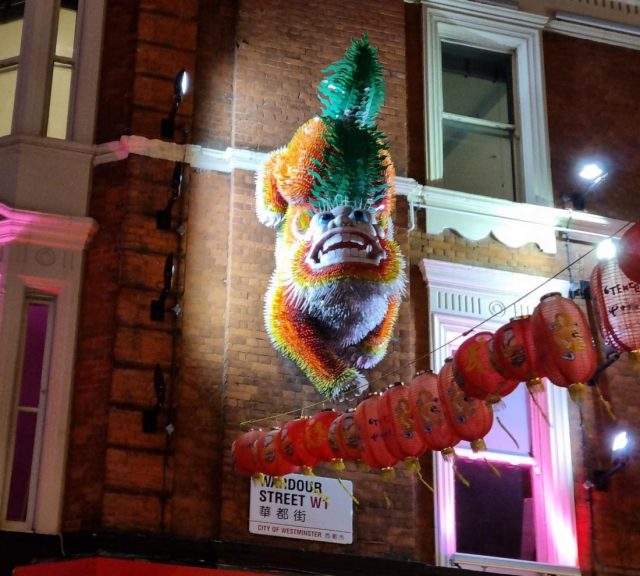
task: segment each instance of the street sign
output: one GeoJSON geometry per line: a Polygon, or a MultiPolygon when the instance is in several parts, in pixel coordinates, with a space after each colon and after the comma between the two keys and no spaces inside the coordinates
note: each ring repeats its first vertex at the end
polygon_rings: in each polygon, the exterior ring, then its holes
{"type": "Polygon", "coordinates": [[[265,476],[265,481],[263,485],[256,480],[251,480],[251,488],[249,530],[251,533],[281,537],[332,542],[339,544],[351,544],[353,540],[352,518],[353,508],[351,495],[353,488],[352,482],[343,480],[344,490],[336,479],[291,474],[283,477],[284,484],[283,488],[278,488],[273,477],[265,476]]]}

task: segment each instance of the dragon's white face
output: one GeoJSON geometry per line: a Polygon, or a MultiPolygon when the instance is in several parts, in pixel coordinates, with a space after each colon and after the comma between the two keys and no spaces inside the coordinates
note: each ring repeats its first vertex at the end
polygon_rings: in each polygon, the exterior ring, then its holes
{"type": "Polygon", "coordinates": [[[307,234],[311,244],[306,260],[309,265],[315,272],[326,267],[344,263],[364,263],[377,267],[387,256],[380,242],[384,235],[380,227],[377,223],[374,211],[362,208],[356,208],[346,205],[341,205],[329,210],[315,214],[311,220],[307,234]]]}

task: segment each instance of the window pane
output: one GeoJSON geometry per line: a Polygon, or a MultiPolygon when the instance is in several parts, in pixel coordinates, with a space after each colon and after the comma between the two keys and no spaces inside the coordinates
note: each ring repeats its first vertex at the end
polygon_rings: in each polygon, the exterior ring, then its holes
{"type": "Polygon", "coordinates": [[[0,60],[16,57],[20,54],[20,48],[23,24],[23,20],[24,5],[10,8],[6,17],[2,17],[4,9],[0,7],[0,60]]]}
{"type": "Polygon", "coordinates": [[[57,34],[55,55],[60,57],[73,58],[73,51],[75,35],[76,17],[77,13],[75,10],[67,8],[61,8],[59,15],[58,30],[57,34]]]}
{"type": "Polygon", "coordinates": [[[17,421],[13,460],[6,519],[10,521],[26,521],[27,513],[33,455],[38,414],[33,412],[19,412],[17,421]]]}
{"type": "Polygon", "coordinates": [[[445,120],[443,128],[444,176],[444,187],[454,190],[510,200],[515,200],[513,147],[511,133],[445,120]]]}
{"type": "Polygon", "coordinates": [[[531,478],[531,469],[527,466],[516,466],[500,463],[492,463],[500,473],[499,478],[483,460],[471,460],[460,458],[456,464],[458,470],[470,483],[469,488],[456,479],[455,493],[456,505],[456,535],[458,552],[524,560],[536,560],[531,478]]]}
{"type": "Polygon", "coordinates": [[[55,62],[53,71],[52,84],[47,132],[47,137],[65,139],[66,137],[69,102],[71,85],[72,69],[70,65],[55,62]]]}
{"type": "Polygon", "coordinates": [[[0,93],[2,96],[0,99],[0,136],[8,135],[11,131],[17,76],[17,65],[10,68],[0,69],[0,93]]]}
{"type": "Polygon", "coordinates": [[[43,369],[49,307],[44,304],[29,304],[27,312],[27,321],[24,353],[19,404],[22,408],[26,407],[37,408],[39,404],[43,369]]]}
{"type": "Polygon", "coordinates": [[[449,43],[442,43],[442,74],[444,111],[465,116],[509,124],[513,124],[513,114],[511,102],[511,55],[487,51],[449,43]]]}
{"type": "MultiPolygon", "coordinates": [[[[489,453],[514,454],[522,456],[531,456],[531,440],[529,418],[529,394],[525,385],[521,384],[503,400],[504,406],[494,407],[494,424],[485,439],[489,453]],[[501,421],[507,431],[497,422],[497,418],[501,421]],[[513,436],[517,444],[513,440],[509,435],[513,436]]],[[[459,446],[471,449],[469,442],[461,442],[459,446]]],[[[488,459],[492,457],[487,454],[488,459]]]]}

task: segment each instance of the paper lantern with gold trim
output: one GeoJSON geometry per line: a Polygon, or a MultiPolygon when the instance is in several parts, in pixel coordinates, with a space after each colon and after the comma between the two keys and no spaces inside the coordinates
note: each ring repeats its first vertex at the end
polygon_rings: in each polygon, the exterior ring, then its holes
{"type": "Polygon", "coordinates": [[[252,475],[257,472],[257,464],[255,460],[253,446],[255,441],[265,433],[264,431],[255,429],[244,433],[237,438],[232,444],[232,456],[234,468],[239,474],[252,475]]]}
{"type": "Polygon", "coordinates": [[[315,414],[308,419],[304,434],[306,450],[321,462],[330,462],[334,456],[328,441],[329,429],[333,421],[340,416],[341,412],[330,409],[326,409],[315,414]]]}
{"type": "Polygon", "coordinates": [[[545,374],[554,385],[568,388],[573,400],[578,400],[585,387],[585,384],[593,375],[597,366],[597,358],[591,331],[586,317],[576,303],[558,293],[550,293],[541,298],[532,315],[532,328],[538,354],[538,364],[543,367],[545,374]]]}
{"type": "Polygon", "coordinates": [[[280,445],[283,458],[290,463],[301,467],[302,472],[307,475],[311,473],[311,468],[318,462],[318,458],[309,452],[306,446],[305,434],[308,418],[304,417],[288,421],[282,428],[280,432],[280,445]]]}
{"type": "Polygon", "coordinates": [[[622,352],[630,352],[632,359],[636,361],[640,359],[640,284],[626,276],[615,259],[599,262],[594,268],[591,275],[590,289],[596,317],[600,331],[605,341],[612,349],[622,352]]]}
{"type": "Polygon", "coordinates": [[[444,412],[455,432],[461,439],[469,441],[474,452],[478,452],[487,449],[483,439],[489,432],[493,423],[493,412],[490,406],[484,402],[467,394],[456,383],[453,373],[453,360],[449,357],[440,371],[438,377],[438,391],[444,407],[444,412]]]}
{"type": "Polygon", "coordinates": [[[343,461],[357,461],[361,459],[361,446],[359,429],[355,420],[355,409],[342,413],[331,423],[328,433],[328,443],[333,455],[331,462],[336,468],[341,469],[344,467],[343,461]]]}
{"type": "Polygon", "coordinates": [[[408,458],[415,458],[423,454],[427,449],[424,441],[418,432],[411,409],[410,388],[401,382],[395,382],[379,397],[379,411],[383,438],[390,452],[399,460],[404,460],[408,458]]]}
{"type": "Polygon", "coordinates": [[[490,345],[494,334],[485,330],[467,338],[460,346],[454,355],[453,372],[456,382],[464,391],[468,395],[491,404],[495,404],[514,390],[520,381],[506,376],[498,371],[491,362],[490,345]]]}
{"type": "Polygon", "coordinates": [[[395,466],[399,460],[391,454],[384,440],[380,422],[379,405],[379,394],[373,393],[360,402],[356,408],[355,417],[360,433],[362,461],[372,468],[379,469],[388,470],[395,466]]]}
{"type": "Polygon", "coordinates": [[[537,363],[538,355],[532,329],[531,315],[523,315],[512,319],[496,331],[490,344],[490,359],[496,369],[507,377],[521,382],[525,382],[530,391],[542,388],[542,379],[545,375],[543,369],[537,363]]]}
{"type": "Polygon", "coordinates": [[[440,451],[445,458],[454,455],[454,446],[460,442],[460,438],[444,413],[445,409],[439,395],[438,386],[438,376],[430,371],[416,373],[413,378],[409,387],[411,408],[417,432],[421,435],[427,449],[434,451],[440,451]]]}
{"type": "Polygon", "coordinates": [[[637,222],[627,230],[622,236],[618,248],[617,260],[622,271],[630,280],[640,283],[640,222],[637,222]]]}
{"type": "Polygon", "coordinates": [[[254,442],[253,447],[257,471],[275,477],[281,477],[298,471],[299,467],[286,461],[283,457],[280,442],[280,428],[275,428],[257,437],[254,442]]]}

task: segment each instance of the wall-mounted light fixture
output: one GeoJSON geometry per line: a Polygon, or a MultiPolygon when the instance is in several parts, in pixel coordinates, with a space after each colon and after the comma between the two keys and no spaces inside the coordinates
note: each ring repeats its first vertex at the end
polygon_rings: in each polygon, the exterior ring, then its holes
{"type": "Polygon", "coordinates": [[[161,136],[165,138],[173,138],[175,131],[175,121],[176,115],[184,97],[188,91],[189,87],[189,77],[186,70],[182,69],[177,74],[174,81],[174,97],[172,107],[168,116],[161,121],[161,136]]]}
{"type": "Polygon", "coordinates": [[[142,424],[143,432],[148,433],[153,433],[157,432],[158,424],[158,417],[161,410],[164,405],[166,398],[166,386],[162,369],[160,365],[156,364],[153,377],[155,399],[156,401],[153,407],[143,411],[143,420],[142,424]]]}
{"type": "Polygon", "coordinates": [[[609,481],[612,476],[621,470],[628,464],[631,450],[631,441],[627,432],[623,430],[616,433],[611,443],[611,466],[607,469],[593,471],[593,478],[588,484],[589,487],[593,487],[598,490],[603,491],[608,489],[609,481]]]}
{"type": "Polygon", "coordinates": [[[586,185],[585,189],[569,194],[562,195],[562,203],[564,209],[569,202],[574,210],[584,210],[586,197],[607,178],[608,174],[601,165],[594,163],[589,163],[582,166],[578,175],[583,180],[586,185]]]}
{"type": "MultiPolygon", "coordinates": [[[[171,230],[171,223],[172,217],[171,212],[174,204],[180,197],[182,193],[182,188],[184,176],[184,172],[185,164],[182,162],[177,162],[174,168],[171,183],[171,192],[167,204],[163,210],[158,210],[156,213],[156,225],[157,229],[167,231],[171,230]]],[[[176,230],[181,236],[184,232],[184,229],[181,227],[176,230]]]]}
{"type": "Polygon", "coordinates": [[[606,238],[599,243],[596,248],[596,257],[600,260],[609,260],[615,258],[617,253],[617,247],[615,242],[610,238],[606,238]]]}
{"type": "MultiPolygon", "coordinates": [[[[174,254],[170,254],[166,257],[163,274],[163,287],[158,299],[151,301],[150,308],[150,316],[151,320],[160,322],[164,321],[166,306],[166,300],[173,285],[173,281],[175,269],[174,254]]],[[[182,312],[178,303],[172,309],[177,316],[182,312]]]]}

